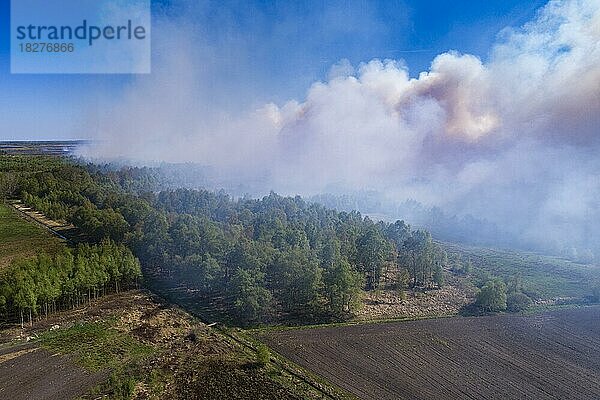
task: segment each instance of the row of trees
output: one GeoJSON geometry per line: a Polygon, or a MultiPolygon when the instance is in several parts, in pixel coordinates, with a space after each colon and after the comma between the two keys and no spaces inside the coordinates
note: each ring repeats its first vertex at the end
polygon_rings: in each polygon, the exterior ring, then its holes
{"type": "Polygon", "coordinates": [[[107,292],[116,292],[136,285],[141,276],[140,263],[125,245],[106,240],[96,245],[82,244],[73,249],[67,249],[52,257],[41,253],[35,258],[17,260],[0,274],[0,315],[6,320],[19,316],[22,325],[26,314],[30,323],[34,317],[45,316],[59,309],[69,308],[77,306],[107,292]]]}

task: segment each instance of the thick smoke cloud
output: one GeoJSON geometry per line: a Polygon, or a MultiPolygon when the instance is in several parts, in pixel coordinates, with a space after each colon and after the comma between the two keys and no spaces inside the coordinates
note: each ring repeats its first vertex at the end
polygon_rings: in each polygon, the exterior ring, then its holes
{"type": "MultiPolygon", "coordinates": [[[[346,60],[333,66],[326,82],[315,82],[308,90],[304,100],[256,107],[256,111],[234,113],[217,106],[205,94],[220,66],[205,64],[213,50],[207,42],[182,40],[185,27],[164,25],[154,29],[169,29],[177,43],[159,42],[155,48],[177,49],[178,53],[154,62],[155,79],[135,81],[118,102],[107,108],[106,114],[91,116],[85,128],[95,127],[102,142],[90,151],[94,157],[124,157],[137,160],[192,161],[210,165],[242,181],[257,182],[258,189],[305,194],[371,189],[399,201],[409,198],[459,214],[467,213],[496,222],[528,243],[552,247],[576,247],[579,251],[600,250],[600,228],[593,222],[599,220],[600,168],[600,1],[596,0],[552,1],[539,11],[535,19],[522,27],[504,29],[486,62],[475,56],[450,51],[434,58],[430,70],[411,79],[401,60],[376,60],[352,67],[346,60]],[[201,64],[192,54],[202,54],[201,64]]],[[[226,98],[236,92],[221,93],[226,98]]]]}

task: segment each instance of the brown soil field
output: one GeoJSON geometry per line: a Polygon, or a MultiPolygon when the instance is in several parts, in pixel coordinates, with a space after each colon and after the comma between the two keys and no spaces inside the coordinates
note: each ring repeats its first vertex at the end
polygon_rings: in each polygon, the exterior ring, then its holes
{"type": "Polygon", "coordinates": [[[600,307],[583,307],[548,312],[532,316],[508,315],[477,317],[460,317],[414,321],[275,331],[261,334],[260,338],[276,351],[298,364],[364,399],[600,399],[600,307]]]}
{"type": "Polygon", "coordinates": [[[16,400],[44,399],[51,400],[58,400],[74,398],[83,395],[91,388],[106,378],[106,373],[99,372],[93,373],[87,371],[83,368],[78,366],[68,357],[57,356],[49,351],[27,344],[15,346],[0,350],[0,398],[16,400]]]}

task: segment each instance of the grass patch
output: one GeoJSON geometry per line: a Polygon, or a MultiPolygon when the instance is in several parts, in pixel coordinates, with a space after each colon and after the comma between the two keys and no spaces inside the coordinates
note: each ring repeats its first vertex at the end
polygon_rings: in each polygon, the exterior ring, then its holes
{"type": "Polygon", "coordinates": [[[600,266],[574,262],[558,257],[540,255],[535,253],[477,247],[447,243],[441,243],[444,249],[450,253],[457,253],[461,255],[462,260],[471,260],[474,267],[473,275],[477,279],[486,280],[486,275],[508,279],[516,275],[520,276],[524,292],[532,297],[547,299],[561,297],[581,297],[589,296],[592,292],[594,287],[600,283],[600,266]]]}
{"type": "Polygon", "coordinates": [[[0,268],[7,266],[16,258],[32,257],[43,251],[51,255],[55,254],[66,246],[64,242],[54,236],[49,232],[43,228],[23,218],[14,210],[6,204],[0,202],[0,268]]]}
{"type": "Polygon", "coordinates": [[[41,346],[51,351],[63,354],[71,354],[75,356],[77,362],[84,367],[92,371],[98,371],[106,369],[118,369],[125,365],[141,360],[153,354],[155,349],[151,346],[141,343],[133,338],[112,328],[108,322],[94,322],[78,324],[64,329],[47,332],[40,337],[41,346]]]}
{"type": "Polygon", "coordinates": [[[405,316],[384,318],[368,319],[362,320],[353,319],[346,321],[326,323],[295,325],[286,325],[282,324],[278,325],[272,325],[249,328],[242,331],[241,329],[237,332],[246,332],[250,334],[265,334],[270,332],[274,332],[290,330],[300,330],[319,329],[360,325],[383,324],[398,322],[414,321],[434,319],[450,318],[456,316],[452,314],[430,314],[432,315],[410,316],[405,316]]]}

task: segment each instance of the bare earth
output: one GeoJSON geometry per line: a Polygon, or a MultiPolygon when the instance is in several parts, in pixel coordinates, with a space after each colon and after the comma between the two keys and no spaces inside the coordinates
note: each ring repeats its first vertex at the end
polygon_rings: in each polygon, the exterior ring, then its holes
{"type": "Polygon", "coordinates": [[[461,317],[427,320],[279,331],[263,334],[262,339],[275,350],[300,365],[318,374],[363,399],[600,399],[600,306],[548,312],[533,316],[521,316],[509,315],[465,318],[461,317]]]}
{"type": "Polygon", "coordinates": [[[372,292],[366,292],[363,305],[356,318],[362,321],[398,318],[413,318],[456,315],[462,307],[473,302],[475,295],[475,288],[464,278],[447,273],[447,283],[440,289],[429,290],[423,293],[407,291],[404,299],[396,290],[384,290],[379,293],[372,292]]]}
{"type": "Polygon", "coordinates": [[[83,395],[91,388],[106,378],[106,373],[91,373],[76,365],[69,357],[57,356],[43,349],[27,344],[14,346],[0,350],[0,399],[23,400],[39,399],[56,400],[68,399],[83,395]]]}

